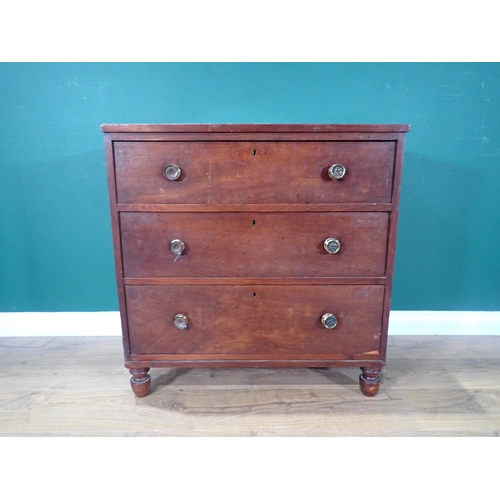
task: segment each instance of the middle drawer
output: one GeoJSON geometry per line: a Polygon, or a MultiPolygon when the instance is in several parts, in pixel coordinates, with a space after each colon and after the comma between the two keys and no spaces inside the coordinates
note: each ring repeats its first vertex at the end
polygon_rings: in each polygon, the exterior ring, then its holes
{"type": "Polygon", "coordinates": [[[124,273],[125,278],[206,277],[384,277],[389,214],[382,212],[272,213],[147,213],[122,212],[120,216],[124,273]],[[176,256],[170,249],[173,240],[180,240],[184,246],[182,254],[175,260],[176,256]]]}

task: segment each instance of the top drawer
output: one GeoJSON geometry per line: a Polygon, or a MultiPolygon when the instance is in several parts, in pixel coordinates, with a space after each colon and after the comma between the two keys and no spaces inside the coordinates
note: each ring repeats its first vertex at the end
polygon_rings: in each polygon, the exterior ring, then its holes
{"type": "Polygon", "coordinates": [[[117,198],[118,203],[161,204],[247,204],[270,203],[274,204],[341,203],[391,203],[392,182],[395,152],[395,141],[356,141],[266,142],[262,141],[234,142],[114,142],[117,198]],[[334,164],[341,164],[347,169],[343,180],[332,180],[328,175],[328,168],[334,164]],[[178,180],[168,180],[163,176],[164,167],[170,164],[176,165],[182,170],[178,180]]]}

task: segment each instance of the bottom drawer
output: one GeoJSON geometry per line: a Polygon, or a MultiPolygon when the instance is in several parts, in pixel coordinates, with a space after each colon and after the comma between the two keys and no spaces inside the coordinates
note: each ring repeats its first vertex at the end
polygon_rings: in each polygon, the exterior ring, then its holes
{"type": "Polygon", "coordinates": [[[230,356],[233,360],[237,355],[251,355],[258,359],[299,359],[315,355],[325,358],[329,355],[343,355],[347,358],[358,355],[379,354],[380,346],[384,285],[355,285],[243,286],[176,285],[171,286],[126,286],[126,296],[131,352],[137,354],[206,355],[214,355],[214,359],[230,356]],[[326,329],[321,320],[325,313],[332,313],[338,322],[333,329],[326,329]],[[174,318],[178,313],[188,317],[187,329],[178,329],[174,324],[174,318]]]}

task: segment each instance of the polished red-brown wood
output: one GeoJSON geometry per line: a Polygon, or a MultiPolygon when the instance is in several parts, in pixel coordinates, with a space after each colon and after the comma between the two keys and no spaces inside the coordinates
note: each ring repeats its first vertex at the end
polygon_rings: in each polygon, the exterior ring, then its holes
{"type": "Polygon", "coordinates": [[[150,389],[151,381],[151,377],[148,373],[150,369],[149,367],[144,368],[135,366],[129,370],[132,375],[130,381],[132,390],[137,397],[145,397],[148,393],[150,389]]]}
{"type": "Polygon", "coordinates": [[[202,142],[122,142],[116,141],[114,145],[117,197],[119,204],[145,203],[152,204],[218,204],[285,203],[289,204],[328,203],[390,203],[395,147],[394,141],[387,141],[277,142],[255,141],[233,142],[206,141],[202,142]],[[327,171],[331,164],[343,164],[347,170],[345,178],[339,181],[330,178],[327,171]],[[163,168],[169,164],[176,164],[183,172],[178,180],[170,181],[163,176],[163,168]]]}
{"type": "Polygon", "coordinates": [[[264,356],[258,357],[251,354],[227,354],[223,356],[211,354],[131,354],[130,360],[126,362],[126,366],[164,367],[178,367],[182,366],[195,368],[223,366],[231,368],[236,367],[268,367],[272,366],[279,367],[293,366],[298,367],[326,367],[349,366],[378,366],[385,363],[378,351],[373,351],[373,353],[349,354],[347,358],[346,354],[319,354],[313,355],[297,354],[290,358],[282,357],[278,359],[264,356]]]}
{"type": "Polygon", "coordinates": [[[379,212],[327,213],[200,213],[196,214],[132,213],[120,213],[124,275],[128,278],[197,277],[314,277],[385,276],[388,214],[379,212]],[[169,249],[170,241],[180,238],[185,244],[185,251],[176,259],[169,249]],[[329,254],[323,246],[327,238],[335,238],[342,243],[337,254],[329,254]]]}
{"type": "Polygon", "coordinates": [[[360,388],[363,394],[368,397],[373,397],[378,393],[380,384],[380,380],[381,366],[374,366],[370,367],[363,366],[361,369],[362,373],[360,374],[359,379],[360,388]]]}
{"type": "Polygon", "coordinates": [[[129,359],[130,351],[128,329],[128,319],[125,299],[125,295],[123,277],[123,268],[121,246],[121,237],[119,223],[119,213],[117,208],[115,174],[113,144],[110,136],[105,134],[105,149],[108,183],[111,221],[113,241],[115,270],[121,325],[125,359],[129,359]]]}
{"type": "Polygon", "coordinates": [[[391,300],[404,138],[408,125],[308,125],[170,124],[104,125],[119,304],[121,313],[126,367],[131,370],[133,392],[139,397],[146,396],[152,382],[147,370],[152,367],[316,367],[361,366],[360,389],[365,396],[375,396],[380,386],[380,372],[385,363],[388,322],[391,300]],[[350,232],[340,255],[321,254],[319,246],[309,255],[308,241],[336,220],[350,232]],[[341,306],[341,320],[333,331],[311,325],[306,318],[319,320],[317,307],[341,306]],[[168,249],[171,232],[186,231],[187,252],[173,265],[173,256],[168,249]],[[193,312],[187,331],[173,330],[172,316],[182,300],[193,312]],[[178,163],[184,173],[178,181],[168,182],[161,173],[166,163],[178,163]],[[328,179],[327,167],[333,163],[344,163],[348,173],[341,182],[328,179]],[[382,226],[355,228],[345,218],[384,222],[382,226]],[[349,293],[340,298],[340,290],[372,291],[370,298],[355,301],[349,293]],[[202,328],[199,318],[210,320],[202,328]],[[333,262],[326,258],[342,257],[333,262]]]}
{"type": "Polygon", "coordinates": [[[386,284],[383,311],[383,319],[382,330],[384,333],[381,340],[381,351],[385,360],[387,345],[387,335],[389,323],[389,316],[391,305],[396,246],[396,241],[400,201],[401,182],[405,136],[404,134],[400,134],[396,146],[396,150],[394,176],[392,197],[393,201],[393,207],[389,214],[389,232],[386,261],[386,270],[387,280],[386,284]]]}
{"type": "Polygon", "coordinates": [[[392,203],[343,203],[321,204],[231,204],[214,204],[209,204],[117,204],[116,209],[121,212],[173,212],[177,213],[222,212],[347,212],[390,212],[392,209],[392,203]]]}
{"type": "Polygon", "coordinates": [[[384,133],[409,132],[409,125],[405,124],[102,124],[101,131],[109,133],[139,133],[143,132],[154,133],[165,133],[196,132],[201,133],[205,132],[214,133],[224,132],[229,133],[265,133],[288,132],[300,134],[315,132],[325,133],[330,132],[350,133],[354,132],[373,133],[384,133]]]}
{"type": "Polygon", "coordinates": [[[319,141],[323,142],[342,141],[396,141],[400,134],[393,132],[376,133],[364,132],[305,132],[301,133],[285,132],[269,133],[271,132],[199,132],[187,131],[185,132],[166,132],[162,133],[156,132],[131,132],[111,133],[108,134],[113,142],[140,142],[144,141],[151,142],[203,142],[207,141],[214,142],[237,142],[258,141],[273,142],[271,141],[304,142],[319,141]]]}
{"type": "Polygon", "coordinates": [[[256,359],[287,359],[306,356],[313,359],[317,356],[327,358],[332,354],[353,355],[379,354],[380,344],[383,286],[199,286],[195,288],[189,285],[168,287],[154,286],[127,286],[126,291],[132,354],[161,354],[214,355],[214,359],[223,359],[228,355],[249,355],[256,359]],[[326,329],[321,322],[321,317],[326,313],[334,313],[338,322],[334,329],[326,329]],[[178,314],[185,314],[189,320],[187,329],[180,330],[174,326],[174,317],[178,314]]]}
{"type": "Polygon", "coordinates": [[[179,285],[186,284],[187,280],[192,285],[260,285],[323,285],[327,284],[342,285],[352,284],[355,285],[363,285],[378,284],[383,285],[387,282],[385,277],[332,277],[328,276],[311,278],[312,277],[290,277],[287,276],[283,277],[191,277],[187,279],[185,277],[139,278],[123,278],[124,285],[179,285]]]}

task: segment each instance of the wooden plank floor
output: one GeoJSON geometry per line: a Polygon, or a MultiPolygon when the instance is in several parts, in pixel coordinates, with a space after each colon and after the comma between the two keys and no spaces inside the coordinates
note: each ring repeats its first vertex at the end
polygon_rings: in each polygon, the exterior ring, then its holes
{"type": "Polygon", "coordinates": [[[150,396],[136,400],[129,386],[129,373],[123,366],[121,340],[117,337],[82,337],[0,338],[0,436],[147,436],[151,435],[166,436],[500,436],[500,336],[467,337],[461,336],[389,337],[388,362],[383,372],[381,390],[376,398],[366,398],[358,391],[358,368],[338,369],[151,369],[152,385],[150,396]]]}

